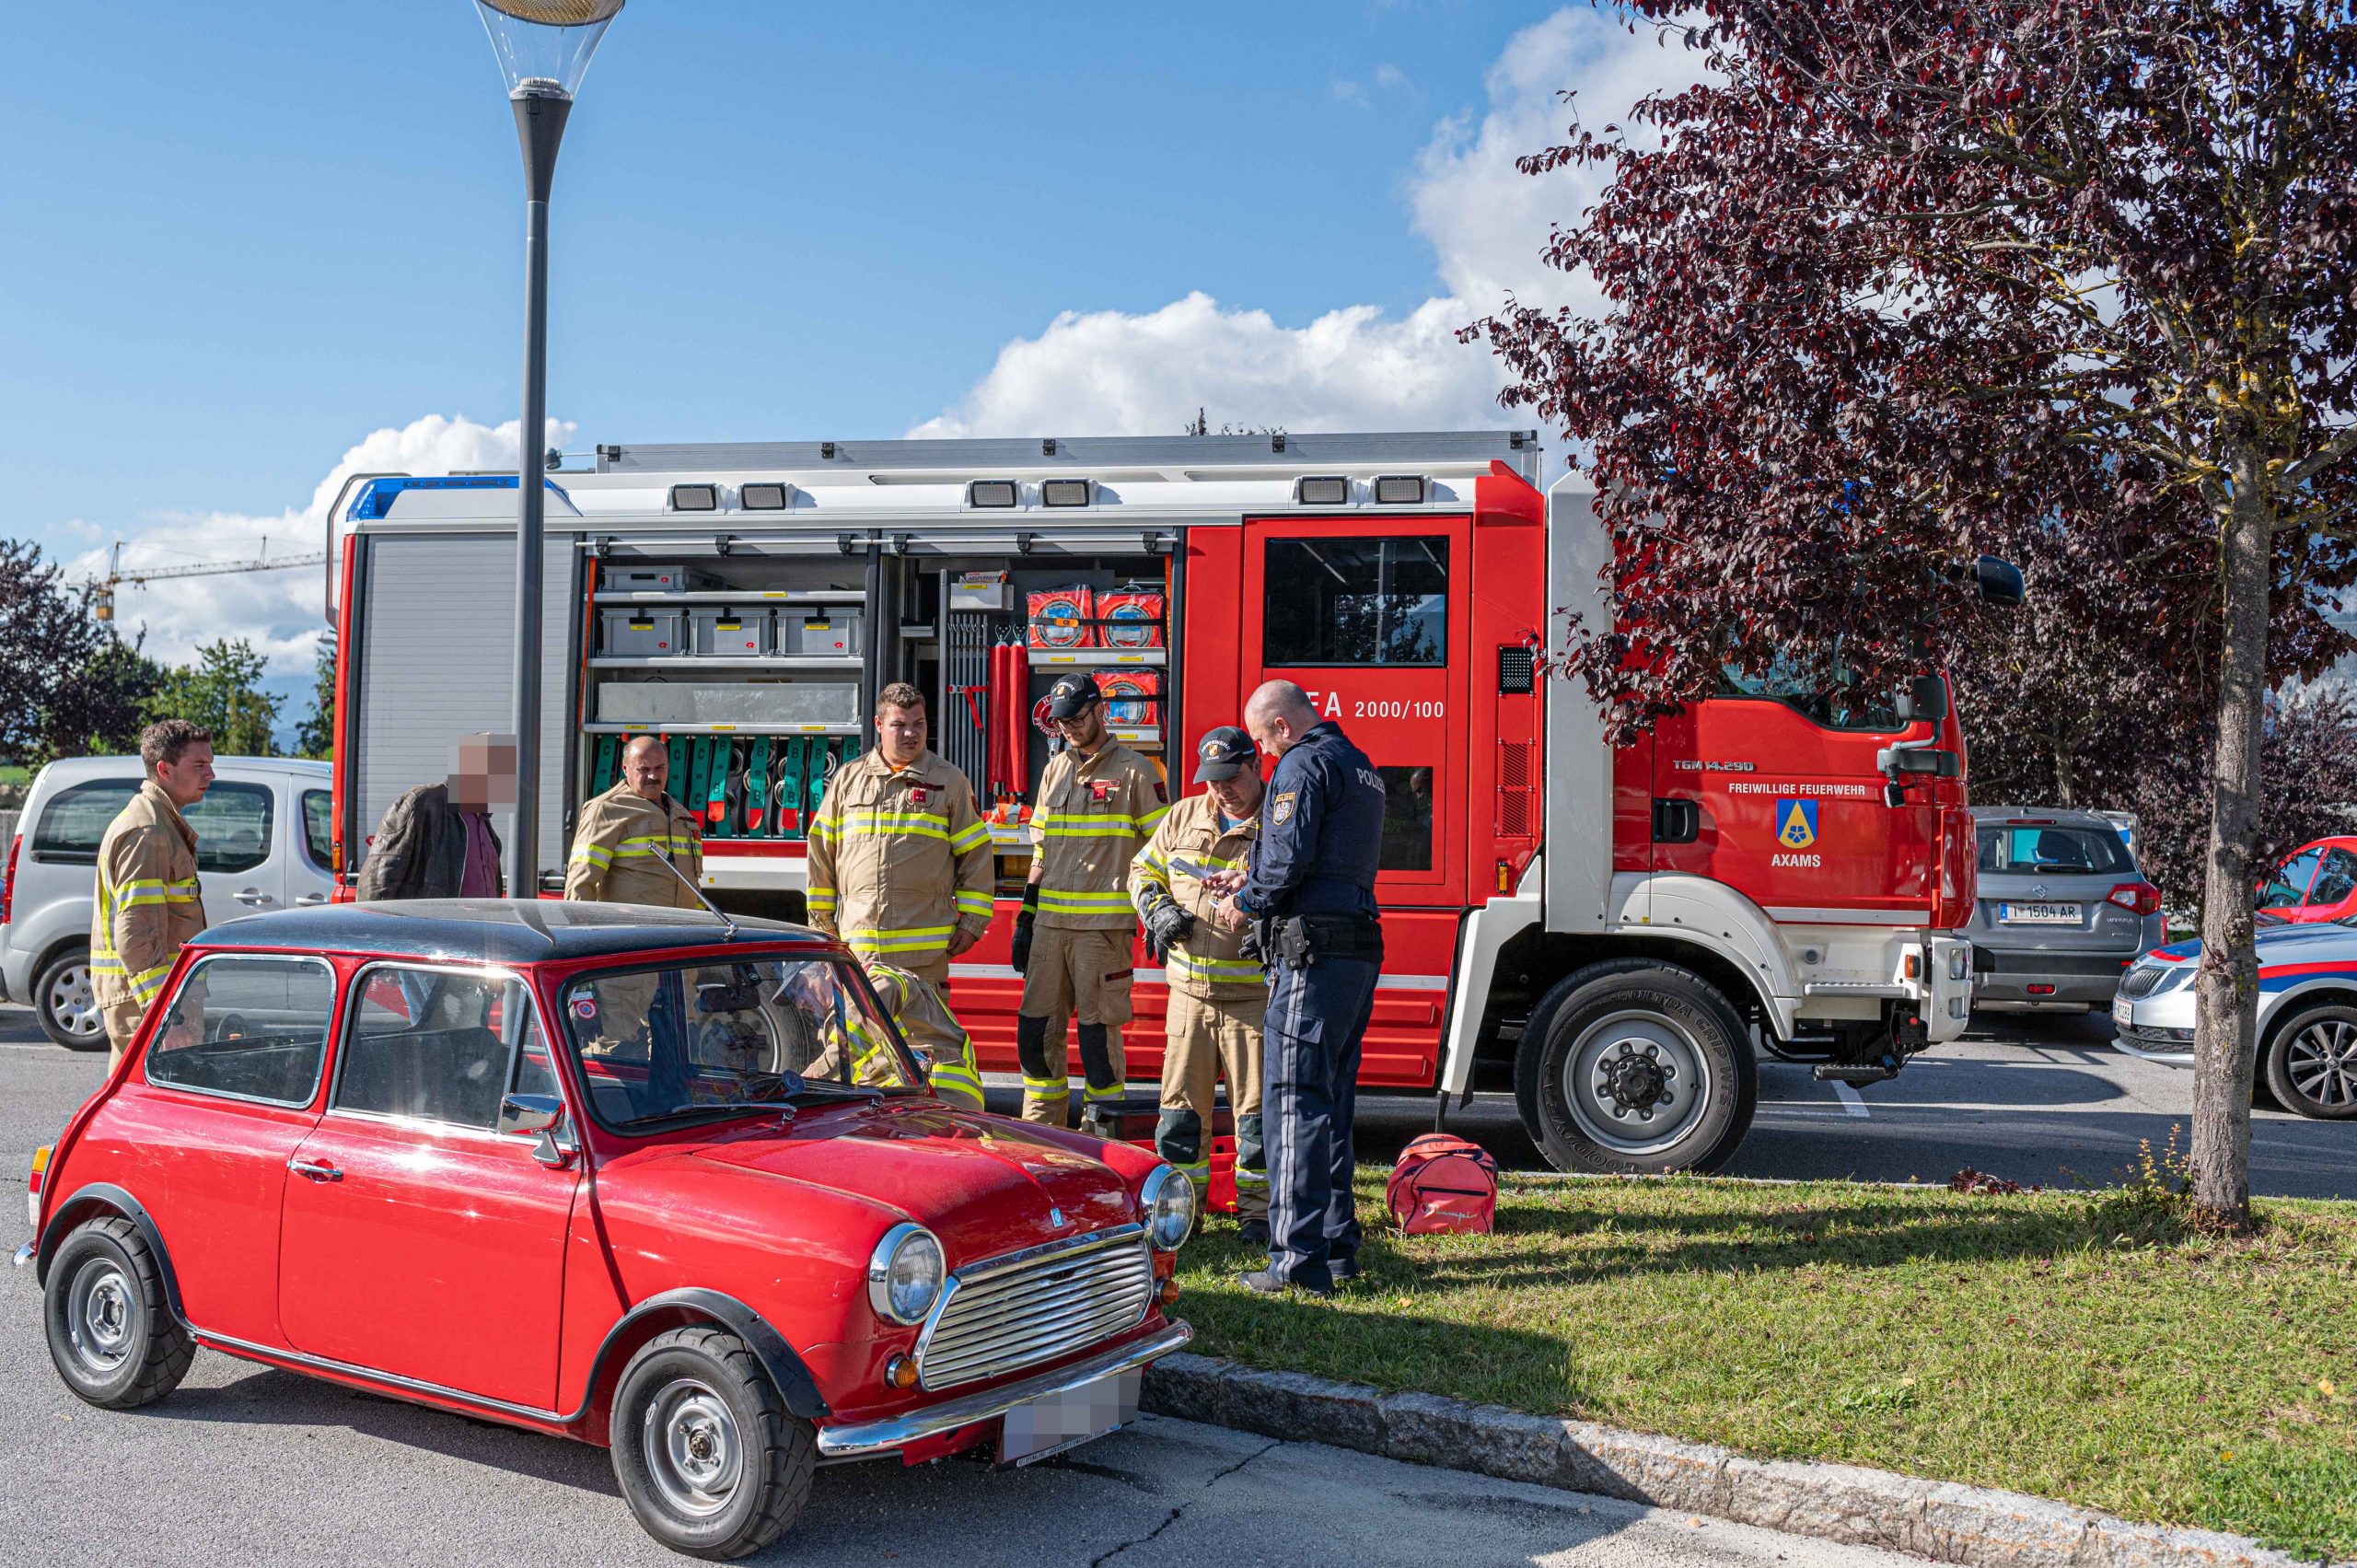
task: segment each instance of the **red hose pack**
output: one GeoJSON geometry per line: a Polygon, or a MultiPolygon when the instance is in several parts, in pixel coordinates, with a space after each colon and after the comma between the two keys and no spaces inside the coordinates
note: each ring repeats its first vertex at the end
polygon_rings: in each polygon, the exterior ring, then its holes
{"type": "Polygon", "coordinates": [[[1028,646],[1041,650],[1062,651],[1092,648],[1097,645],[1094,618],[1096,614],[1093,591],[1086,585],[1032,593],[1028,597],[1028,646]]]}
{"type": "Polygon", "coordinates": [[[1495,1158],[1478,1144],[1447,1132],[1430,1132],[1411,1140],[1400,1153],[1387,1186],[1387,1206],[1404,1234],[1488,1233],[1493,1229],[1497,1188],[1495,1158]]]}
{"type": "Polygon", "coordinates": [[[1156,648],[1164,645],[1165,595],[1157,590],[1119,590],[1098,594],[1096,598],[1096,618],[1100,644],[1107,648],[1133,649],[1156,648]]]}
{"type": "Polygon", "coordinates": [[[1161,677],[1159,672],[1110,668],[1097,669],[1093,678],[1105,700],[1105,723],[1119,726],[1153,726],[1161,724],[1161,677]]]}

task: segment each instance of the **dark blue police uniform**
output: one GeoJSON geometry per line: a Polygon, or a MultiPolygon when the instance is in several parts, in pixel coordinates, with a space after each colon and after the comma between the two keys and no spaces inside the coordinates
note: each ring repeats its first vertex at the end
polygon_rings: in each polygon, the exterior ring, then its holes
{"type": "Polygon", "coordinates": [[[1263,801],[1259,841],[1237,903],[1248,914],[1277,923],[1303,922],[1310,952],[1307,962],[1287,961],[1272,937],[1263,937],[1272,980],[1265,1028],[1263,1123],[1270,1189],[1271,1272],[1304,1289],[1330,1289],[1333,1265],[1353,1266],[1362,1234],[1354,1214],[1353,1124],[1361,1046],[1382,960],[1375,891],[1385,811],[1385,785],[1369,759],[1332,722],[1320,722],[1281,756],[1263,801]]]}

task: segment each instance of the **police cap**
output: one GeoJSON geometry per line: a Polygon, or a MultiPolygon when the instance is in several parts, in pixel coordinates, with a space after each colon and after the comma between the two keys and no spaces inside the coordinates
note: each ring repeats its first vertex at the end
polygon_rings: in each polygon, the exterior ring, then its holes
{"type": "Polygon", "coordinates": [[[1198,746],[1199,765],[1193,776],[1196,784],[1228,780],[1254,762],[1255,746],[1247,732],[1236,726],[1219,726],[1208,732],[1198,746]]]}
{"type": "Polygon", "coordinates": [[[1049,714],[1051,718],[1061,720],[1079,717],[1102,701],[1102,693],[1092,677],[1080,674],[1066,674],[1055,681],[1049,694],[1049,714]]]}

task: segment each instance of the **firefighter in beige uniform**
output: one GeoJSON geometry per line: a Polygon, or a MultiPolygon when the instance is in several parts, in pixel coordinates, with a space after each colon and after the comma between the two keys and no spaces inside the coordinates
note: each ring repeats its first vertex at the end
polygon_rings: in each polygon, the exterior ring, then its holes
{"type": "Polygon", "coordinates": [[[1069,1012],[1077,1016],[1087,1129],[1097,1131],[1099,1108],[1120,1102],[1127,1088],[1119,1028],[1132,1019],[1132,941],[1136,919],[1126,891],[1131,860],[1167,811],[1163,785],[1154,765],[1111,738],[1104,725],[1101,691],[1087,675],[1060,678],[1049,692],[1049,711],[1068,746],[1044,770],[1031,822],[1034,850],[1029,879],[1013,941],[1013,963],[1026,978],[1016,1027],[1026,1120],[1063,1127],[1068,1121],[1067,1061],[1062,1038],[1049,1041],[1050,1026],[1069,1012]]]}
{"type": "MultiPolygon", "coordinates": [[[[165,720],[152,726],[142,735],[141,752],[148,776],[107,829],[99,849],[97,894],[90,940],[92,989],[110,1040],[110,1067],[123,1056],[148,1006],[157,1000],[180,948],[207,924],[199,885],[195,836],[180,811],[201,800],[214,776],[210,733],[185,720],[165,720]]],[[[191,1025],[202,999],[184,987],[180,1007],[191,1025]]]]}
{"type": "MultiPolygon", "coordinates": [[[[693,886],[701,877],[701,843],[694,817],[667,793],[668,749],[654,736],[639,736],[625,748],[620,783],[584,806],[568,860],[564,897],[567,900],[628,903],[671,908],[702,909],[693,886]]],[[[610,1052],[637,1033],[655,997],[656,975],[616,976],[595,982],[599,1015],[598,1037],[589,1049],[610,1052]]]]}
{"type": "Polygon", "coordinates": [[[1209,732],[1199,745],[1195,781],[1210,789],[1175,803],[1132,864],[1132,892],[1151,951],[1165,960],[1168,994],[1156,1152],[1195,1183],[1200,1202],[1209,1182],[1209,1122],[1214,1110],[1216,1079],[1225,1070],[1235,1122],[1237,1217],[1248,1239],[1266,1240],[1268,1190],[1261,1125],[1262,1040],[1269,985],[1260,961],[1242,956],[1243,934],[1220,926],[1212,911],[1218,895],[1204,886],[1204,877],[1243,866],[1257,836],[1262,789],[1254,743],[1243,729],[1226,726],[1209,732]]]}
{"type": "Polygon", "coordinates": [[[876,715],[877,748],[835,772],[808,836],[808,908],[812,925],[844,941],[864,962],[878,990],[908,998],[886,1002],[928,1068],[935,1091],[981,1109],[981,1086],[969,1037],[942,1002],[951,963],[986,933],[993,913],[993,850],[967,776],[928,749],[924,699],[913,686],[895,682],[879,691],[876,715]]]}

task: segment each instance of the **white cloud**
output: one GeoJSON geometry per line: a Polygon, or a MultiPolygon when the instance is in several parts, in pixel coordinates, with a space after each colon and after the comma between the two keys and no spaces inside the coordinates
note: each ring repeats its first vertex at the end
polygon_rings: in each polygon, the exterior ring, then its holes
{"type": "MultiPolygon", "coordinates": [[[[163,515],[153,526],[124,539],[122,567],[127,571],[316,552],[323,546],[325,517],[349,474],[366,472],[446,473],[455,470],[513,469],[517,461],[517,420],[493,427],[436,414],[373,432],[345,452],[304,502],[273,517],[224,513],[163,515]]],[[[128,638],[145,624],[147,654],[168,662],[185,662],[201,643],[243,637],[266,657],[274,676],[308,675],[317,643],[326,630],[322,567],[315,565],[268,572],[168,578],[117,589],[116,621],[128,638]]],[[[99,546],[65,563],[69,579],[100,579],[108,570],[109,551],[99,546]]],[[[550,420],[547,443],[561,446],[574,432],[571,423],[550,420]]],[[[57,530],[96,540],[99,532],[87,525],[62,525],[57,530]]]]}
{"type": "MultiPolygon", "coordinates": [[[[1601,189],[1594,174],[1574,169],[1535,180],[1515,169],[1515,158],[1559,140],[1572,115],[1558,93],[1576,87],[1580,114],[1593,126],[1620,122],[1640,96],[1696,79],[1697,57],[1582,8],[1563,10],[1515,34],[1486,76],[1487,107],[1440,121],[1405,184],[1411,227],[1433,246],[1439,292],[1402,319],[1368,305],[1344,305],[1295,328],[1247,305],[1226,308],[1199,291],[1149,312],[1062,313],[1040,334],[1008,343],[989,372],[950,408],[910,430],[911,436],[1178,433],[1201,407],[1213,422],[1292,429],[1427,429],[1496,426],[1505,418],[1493,401],[1503,378],[1485,347],[1457,343],[1454,330],[1499,306],[1510,291],[1527,304],[1586,303],[1594,294],[1539,261],[1551,221],[1573,220],[1601,189]]],[[[1371,99],[1365,85],[1337,80],[1330,87],[1336,100],[1364,108],[1371,99]]],[[[1376,69],[1374,86],[1395,90],[1411,86],[1395,65],[1376,69]]]]}

